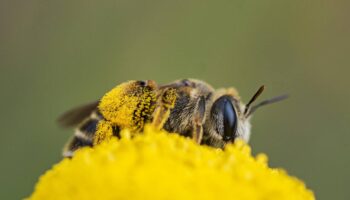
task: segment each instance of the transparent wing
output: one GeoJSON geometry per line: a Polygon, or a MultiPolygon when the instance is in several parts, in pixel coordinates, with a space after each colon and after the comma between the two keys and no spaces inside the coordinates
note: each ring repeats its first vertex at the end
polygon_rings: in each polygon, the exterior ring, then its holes
{"type": "Polygon", "coordinates": [[[63,127],[70,127],[75,126],[82,122],[85,119],[90,116],[90,115],[93,111],[97,109],[99,102],[100,101],[95,101],[72,109],[66,112],[59,117],[58,120],[57,119],[59,125],[63,127]]]}

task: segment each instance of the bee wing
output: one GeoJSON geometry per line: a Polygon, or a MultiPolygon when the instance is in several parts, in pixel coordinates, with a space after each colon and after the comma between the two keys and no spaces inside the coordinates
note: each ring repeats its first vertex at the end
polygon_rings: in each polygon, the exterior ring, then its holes
{"type": "Polygon", "coordinates": [[[72,109],[66,112],[59,117],[58,120],[57,119],[59,125],[63,127],[70,127],[75,126],[82,122],[85,119],[90,116],[90,115],[93,111],[97,109],[99,102],[100,101],[95,101],[72,109]]]}

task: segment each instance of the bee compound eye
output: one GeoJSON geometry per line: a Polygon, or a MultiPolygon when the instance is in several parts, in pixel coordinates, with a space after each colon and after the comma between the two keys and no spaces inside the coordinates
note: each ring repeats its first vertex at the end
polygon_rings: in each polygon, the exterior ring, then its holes
{"type": "Polygon", "coordinates": [[[216,118],[220,118],[223,120],[219,120],[218,123],[223,123],[217,125],[217,130],[221,136],[222,136],[224,141],[232,141],[234,138],[236,130],[237,122],[237,118],[236,113],[229,96],[223,96],[218,99],[217,99],[213,105],[212,109],[212,113],[218,117],[216,118]]]}
{"type": "Polygon", "coordinates": [[[232,101],[226,101],[224,105],[223,115],[224,127],[224,135],[223,139],[226,141],[232,140],[234,137],[236,129],[237,118],[236,115],[234,108],[231,102],[232,101]]]}

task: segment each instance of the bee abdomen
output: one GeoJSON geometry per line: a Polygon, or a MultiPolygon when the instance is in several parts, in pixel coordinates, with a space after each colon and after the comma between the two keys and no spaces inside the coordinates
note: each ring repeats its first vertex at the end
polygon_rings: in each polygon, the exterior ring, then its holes
{"type": "Polygon", "coordinates": [[[75,133],[76,136],[84,137],[92,141],[97,128],[97,126],[100,120],[94,119],[88,119],[81,125],[75,133]]]}
{"type": "Polygon", "coordinates": [[[88,119],[84,122],[77,128],[73,137],[68,143],[63,153],[64,158],[65,157],[72,157],[73,155],[76,150],[82,147],[89,146],[93,146],[93,140],[99,120],[95,119],[88,119]]]}
{"type": "Polygon", "coordinates": [[[74,137],[69,141],[67,146],[63,153],[63,156],[66,157],[72,157],[75,151],[80,148],[83,147],[88,146],[92,147],[93,144],[92,141],[86,140],[82,138],[76,136],[72,136],[74,137]]]}

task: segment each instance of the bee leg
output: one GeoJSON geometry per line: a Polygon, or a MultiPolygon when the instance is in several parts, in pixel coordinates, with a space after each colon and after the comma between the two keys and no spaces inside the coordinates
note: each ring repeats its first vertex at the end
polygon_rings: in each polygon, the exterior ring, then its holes
{"type": "Polygon", "coordinates": [[[153,119],[151,124],[157,129],[162,129],[165,123],[169,117],[170,113],[172,108],[174,108],[176,100],[176,89],[170,88],[168,88],[163,91],[162,92],[157,104],[157,106],[154,111],[153,114],[153,119]]]}
{"type": "Polygon", "coordinates": [[[110,122],[103,120],[102,120],[98,123],[97,128],[93,140],[93,145],[97,145],[104,141],[107,141],[114,137],[120,138],[120,128],[114,125],[110,122]]]}
{"type": "Polygon", "coordinates": [[[192,138],[196,143],[200,144],[203,136],[203,125],[205,118],[205,99],[202,95],[198,100],[196,105],[194,114],[193,119],[193,127],[192,138]]]}

